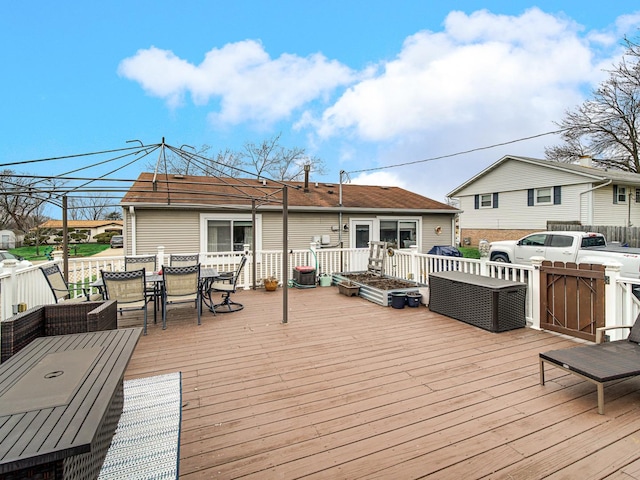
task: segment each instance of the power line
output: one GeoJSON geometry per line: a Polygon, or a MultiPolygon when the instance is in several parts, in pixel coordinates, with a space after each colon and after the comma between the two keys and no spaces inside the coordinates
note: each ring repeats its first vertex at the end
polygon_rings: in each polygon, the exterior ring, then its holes
{"type": "Polygon", "coordinates": [[[488,146],[474,148],[469,150],[459,152],[425,159],[377,167],[373,167],[365,169],[353,170],[345,173],[347,174],[368,172],[400,167],[433,161],[462,155],[485,150],[529,140],[542,137],[544,136],[558,134],[568,129],[566,128],[558,130],[544,133],[496,144],[488,146]]]}

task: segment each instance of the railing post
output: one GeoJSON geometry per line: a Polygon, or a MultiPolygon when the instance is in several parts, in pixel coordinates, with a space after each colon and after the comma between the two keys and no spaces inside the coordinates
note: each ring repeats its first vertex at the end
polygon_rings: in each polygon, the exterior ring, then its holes
{"type": "Polygon", "coordinates": [[[407,279],[415,281],[418,281],[419,273],[418,254],[418,245],[412,245],[409,247],[410,251],[410,270],[407,274],[407,279]]]}
{"type": "Polygon", "coordinates": [[[540,308],[541,302],[541,295],[540,270],[542,262],[545,260],[544,257],[536,256],[531,258],[533,269],[529,285],[531,302],[532,325],[529,327],[540,330],[541,314],[540,308]]]}
{"type": "Polygon", "coordinates": [[[158,246],[157,249],[157,258],[156,262],[157,264],[157,268],[158,272],[161,269],[164,264],[165,254],[164,255],[165,250],[165,246],[158,246]]]}
{"type": "Polygon", "coordinates": [[[253,258],[250,254],[251,250],[251,246],[248,244],[243,244],[243,251],[247,259],[247,263],[244,268],[242,273],[243,279],[243,289],[247,290],[251,289],[251,281],[247,281],[247,278],[251,279],[251,273],[249,273],[253,271],[252,263],[253,265],[253,258]]]}
{"type": "Polygon", "coordinates": [[[5,300],[9,300],[6,305],[2,302],[3,319],[8,318],[18,313],[18,307],[16,299],[17,281],[16,276],[17,260],[13,259],[8,259],[4,261],[4,270],[10,273],[8,280],[5,285],[7,289],[5,293],[5,300]]]}
{"type": "MultiPolygon", "coordinates": [[[[621,264],[616,262],[611,262],[604,265],[605,269],[605,326],[609,326],[621,324],[630,324],[633,319],[623,319],[618,317],[618,312],[621,311],[621,299],[618,295],[618,279],[620,278],[621,264]]],[[[625,338],[628,332],[621,329],[615,329],[607,332],[611,340],[619,340],[625,338]]]]}
{"type": "Polygon", "coordinates": [[[480,273],[479,271],[480,276],[489,276],[489,271],[487,263],[489,261],[489,257],[481,256],[479,260],[480,260],[480,273]]]}

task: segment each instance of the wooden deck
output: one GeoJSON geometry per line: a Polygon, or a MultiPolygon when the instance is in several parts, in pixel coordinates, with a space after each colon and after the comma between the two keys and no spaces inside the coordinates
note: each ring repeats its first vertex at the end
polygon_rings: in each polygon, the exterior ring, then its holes
{"type": "MultiPolygon", "coordinates": [[[[558,369],[547,368],[547,385],[539,386],[538,352],[575,345],[571,339],[527,328],[501,333],[491,333],[431,312],[426,307],[397,309],[382,307],[360,298],[340,296],[334,286],[302,290],[289,289],[289,324],[282,324],[282,292],[242,291],[234,295],[246,308],[239,312],[215,316],[204,312],[202,325],[197,327],[195,309],[183,305],[169,311],[168,329],[150,323],[149,334],[140,340],[127,371],[126,379],[178,371],[183,373],[183,411],[179,478],[254,479],[291,478],[352,479],[364,478],[397,479],[422,478],[454,479],[497,478],[512,479],[569,478],[640,479],[640,378],[609,384],[605,389],[606,415],[597,414],[596,386],[558,369]]],[[[125,313],[119,322],[123,326],[141,323],[140,317],[125,313]]]]}

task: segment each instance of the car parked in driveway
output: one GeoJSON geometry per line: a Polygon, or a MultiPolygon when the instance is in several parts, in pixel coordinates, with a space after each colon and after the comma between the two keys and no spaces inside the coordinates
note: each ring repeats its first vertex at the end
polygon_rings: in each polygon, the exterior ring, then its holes
{"type": "Polygon", "coordinates": [[[4,261],[8,259],[14,259],[18,261],[17,268],[24,268],[29,267],[33,265],[30,261],[26,260],[22,257],[17,256],[5,250],[0,250],[0,267],[4,267],[4,261]]]}
{"type": "Polygon", "coordinates": [[[110,247],[113,248],[123,248],[123,236],[121,235],[115,235],[111,237],[110,243],[110,247]]]}

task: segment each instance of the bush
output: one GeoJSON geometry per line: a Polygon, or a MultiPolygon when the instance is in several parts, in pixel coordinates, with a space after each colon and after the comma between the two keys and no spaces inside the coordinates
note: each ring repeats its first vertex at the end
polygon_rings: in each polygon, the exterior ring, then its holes
{"type": "Polygon", "coordinates": [[[111,239],[114,235],[119,235],[119,233],[117,232],[105,232],[94,236],[94,240],[98,243],[105,244],[109,244],[111,239]]]}

